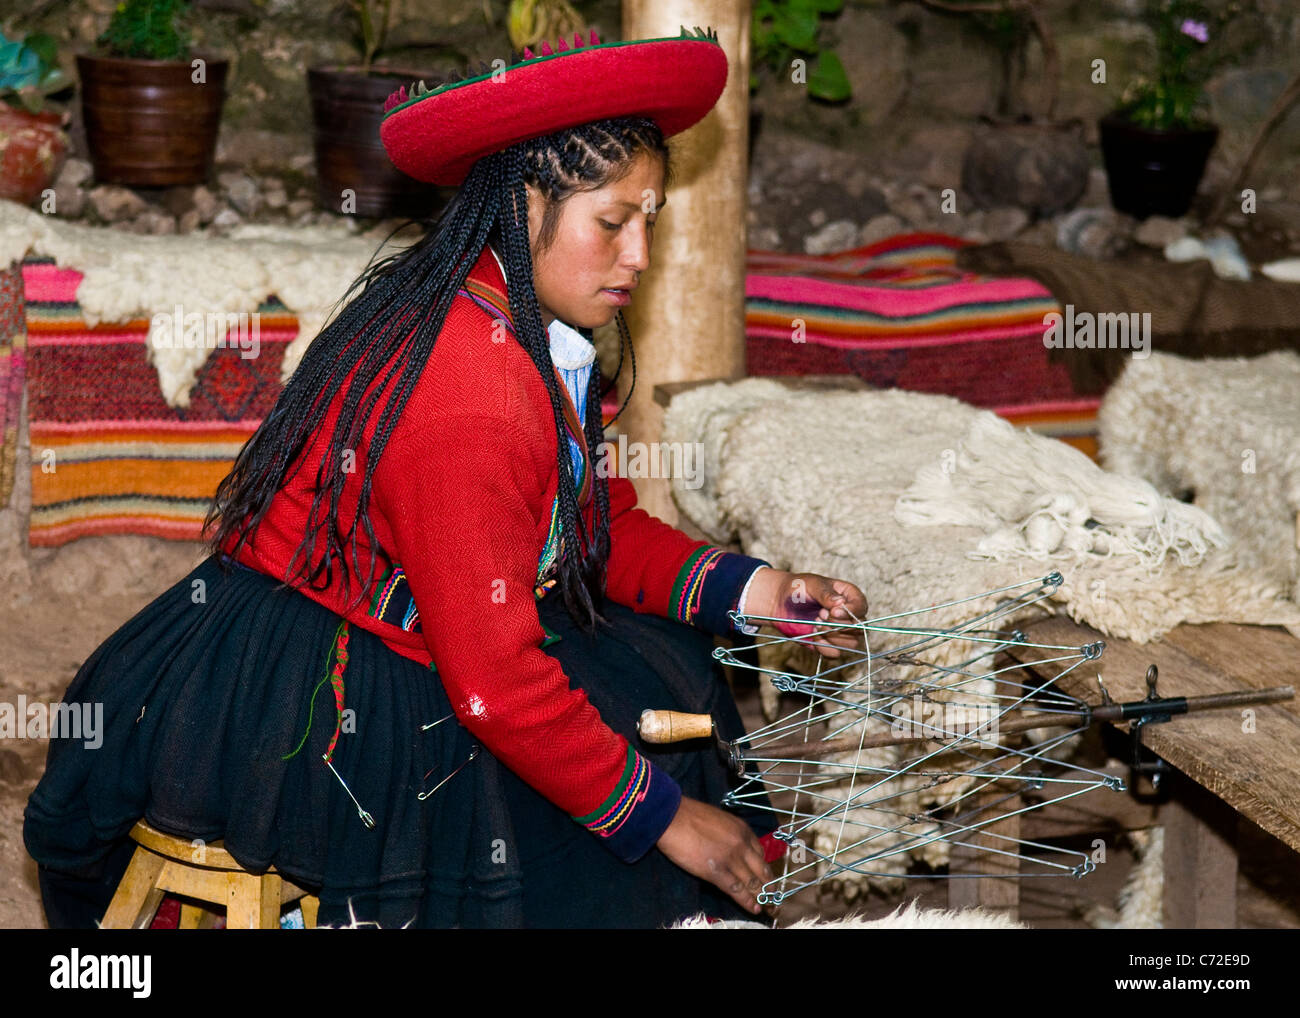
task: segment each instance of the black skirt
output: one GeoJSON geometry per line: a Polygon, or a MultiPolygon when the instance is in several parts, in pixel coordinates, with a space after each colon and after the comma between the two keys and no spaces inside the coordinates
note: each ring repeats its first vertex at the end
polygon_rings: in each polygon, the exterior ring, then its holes
{"type": "MultiPolygon", "coordinates": [[[[255,874],[271,867],[320,896],[320,924],[373,923],[388,927],[655,927],[699,911],[730,918],[744,915],[723,893],[679,869],[655,848],[634,865],[619,861],[591,834],[495,760],[455,718],[437,673],[392,651],[375,635],[352,625],[347,648],[343,722],[330,769],[323,760],[340,716],[327,676],[340,617],[308,598],[247,567],[224,570],[210,557],[108,638],[79,670],[63,701],[104,711],[97,739],[51,739],[45,773],[28,802],[24,843],[38,864],[47,919],[52,927],[88,927],[101,917],[131,855],[130,828],[142,817],[159,830],[190,839],[220,840],[239,863],[255,874]]],[[[542,622],[561,639],[545,648],[615,730],[680,782],[684,795],[717,805],[733,781],[710,746],[667,751],[640,742],[634,723],[647,706],[712,713],[727,738],[740,734],[741,723],[707,633],[606,602],[608,627],[591,636],[576,628],[557,593],[537,602],[542,622]]],[[[772,828],[758,813],[745,817],[759,834],[772,828]]]]}

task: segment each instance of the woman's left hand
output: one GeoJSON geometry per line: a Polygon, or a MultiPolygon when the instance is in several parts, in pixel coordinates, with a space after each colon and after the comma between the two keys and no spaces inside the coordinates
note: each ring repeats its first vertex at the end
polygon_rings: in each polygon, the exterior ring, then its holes
{"type": "MultiPolygon", "coordinates": [[[[805,636],[825,628],[817,624],[829,621],[850,623],[866,616],[868,604],[863,592],[851,582],[810,573],[791,573],[773,569],[763,569],[755,577],[746,601],[746,611],[752,615],[801,621],[772,623],[784,635],[798,637],[805,636]]],[[[827,658],[841,657],[840,648],[861,648],[861,634],[852,631],[831,629],[809,644],[827,658]]]]}

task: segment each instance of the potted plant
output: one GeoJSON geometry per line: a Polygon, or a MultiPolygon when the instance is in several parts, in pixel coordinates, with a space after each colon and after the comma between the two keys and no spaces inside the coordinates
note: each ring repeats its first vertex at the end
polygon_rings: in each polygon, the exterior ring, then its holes
{"type": "Polygon", "coordinates": [[[0,33],[0,100],[0,163],[0,197],[27,205],[33,204],[52,183],[66,155],[68,140],[63,128],[64,113],[46,108],[46,98],[71,87],[71,79],[57,66],[55,41],[47,35],[30,34],[19,43],[0,33]]]}
{"type": "Polygon", "coordinates": [[[313,136],[316,161],[318,199],[322,207],[333,211],[374,217],[426,215],[436,199],[435,189],[404,174],[393,166],[381,144],[379,132],[385,99],[398,88],[431,75],[426,72],[376,66],[374,61],[387,39],[393,0],[348,0],[358,16],[362,63],[342,66],[318,66],[307,69],[308,85],[313,114],[313,136]]]}
{"type": "Polygon", "coordinates": [[[1236,3],[1216,11],[1198,0],[1148,0],[1145,16],[1155,33],[1156,61],[1153,75],[1136,80],[1125,92],[1121,107],[1099,120],[1100,139],[1112,203],[1116,209],[1142,219],[1155,214],[1177,218],[1190,209],[1219,131],[1206,117],[1204,87],[1214,72],[1229,56],[1222,38],[1228,25],[1241,11],[1236,3]]]}
{"type": "Polygon", "coordinates": [[[135,186],[164,186],[202,184],[212,165],[225,90],[228,60],[192,52],[188,0],[124,0],[115,10],[107,30],[97,39],[101,55],[81,54],[77,59],[82,88],[82,107],[91,159],[97,180],[135,186]]]}

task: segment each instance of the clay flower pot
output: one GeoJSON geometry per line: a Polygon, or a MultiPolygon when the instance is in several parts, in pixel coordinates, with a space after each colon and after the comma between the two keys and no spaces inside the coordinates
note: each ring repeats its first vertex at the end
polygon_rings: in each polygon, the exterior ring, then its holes
{"type": "Polygon", "coordinates": [[[349,212],[368,217],[410,216],[419,217],[429,214],[437,196],[436,188],[401,173],[390,161],[379,137],[385,99],[400,87],[432,75],[422,72],[376,68],[367,76],[358,68],[316,67],[308,69],[308,85],[313,113],[318,196],[321,207],[337,213],[349,212]],[[345,199],[345,191],[351,191],[350,200],[345,199]]]}
{"type": "Polygon", "coordinates": [[[204,57],[203,81],[195,82],[195,68],[190,61],[162,61],[77,55],[83,113],[92,163],[97,181],[136,186],[194,185],[206,181],[212,162],[224,98],[228,60],[204,57]]]}
{"type": "Polygon", "coordinates": [[[62,128],[62,116],[54,112],[32,113],[14,108],[7,103],[0,101],[0,198],[32,206],[41,196],[43,191],[52,185],[66,155],[68,140],[62,128]]]}

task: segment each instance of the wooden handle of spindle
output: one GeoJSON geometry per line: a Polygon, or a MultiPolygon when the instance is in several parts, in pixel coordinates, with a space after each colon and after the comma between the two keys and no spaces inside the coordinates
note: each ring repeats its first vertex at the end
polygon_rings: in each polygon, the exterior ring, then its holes
{"type": "Polygon", "coordinates": [[[638,720],[638,731],[642,739],[651,744],[666,744],[698,738],[709,738],[713,733],[713,718],[707,714],[692,714],[669,710],[656,710],[646,709],[638,720]]]}

